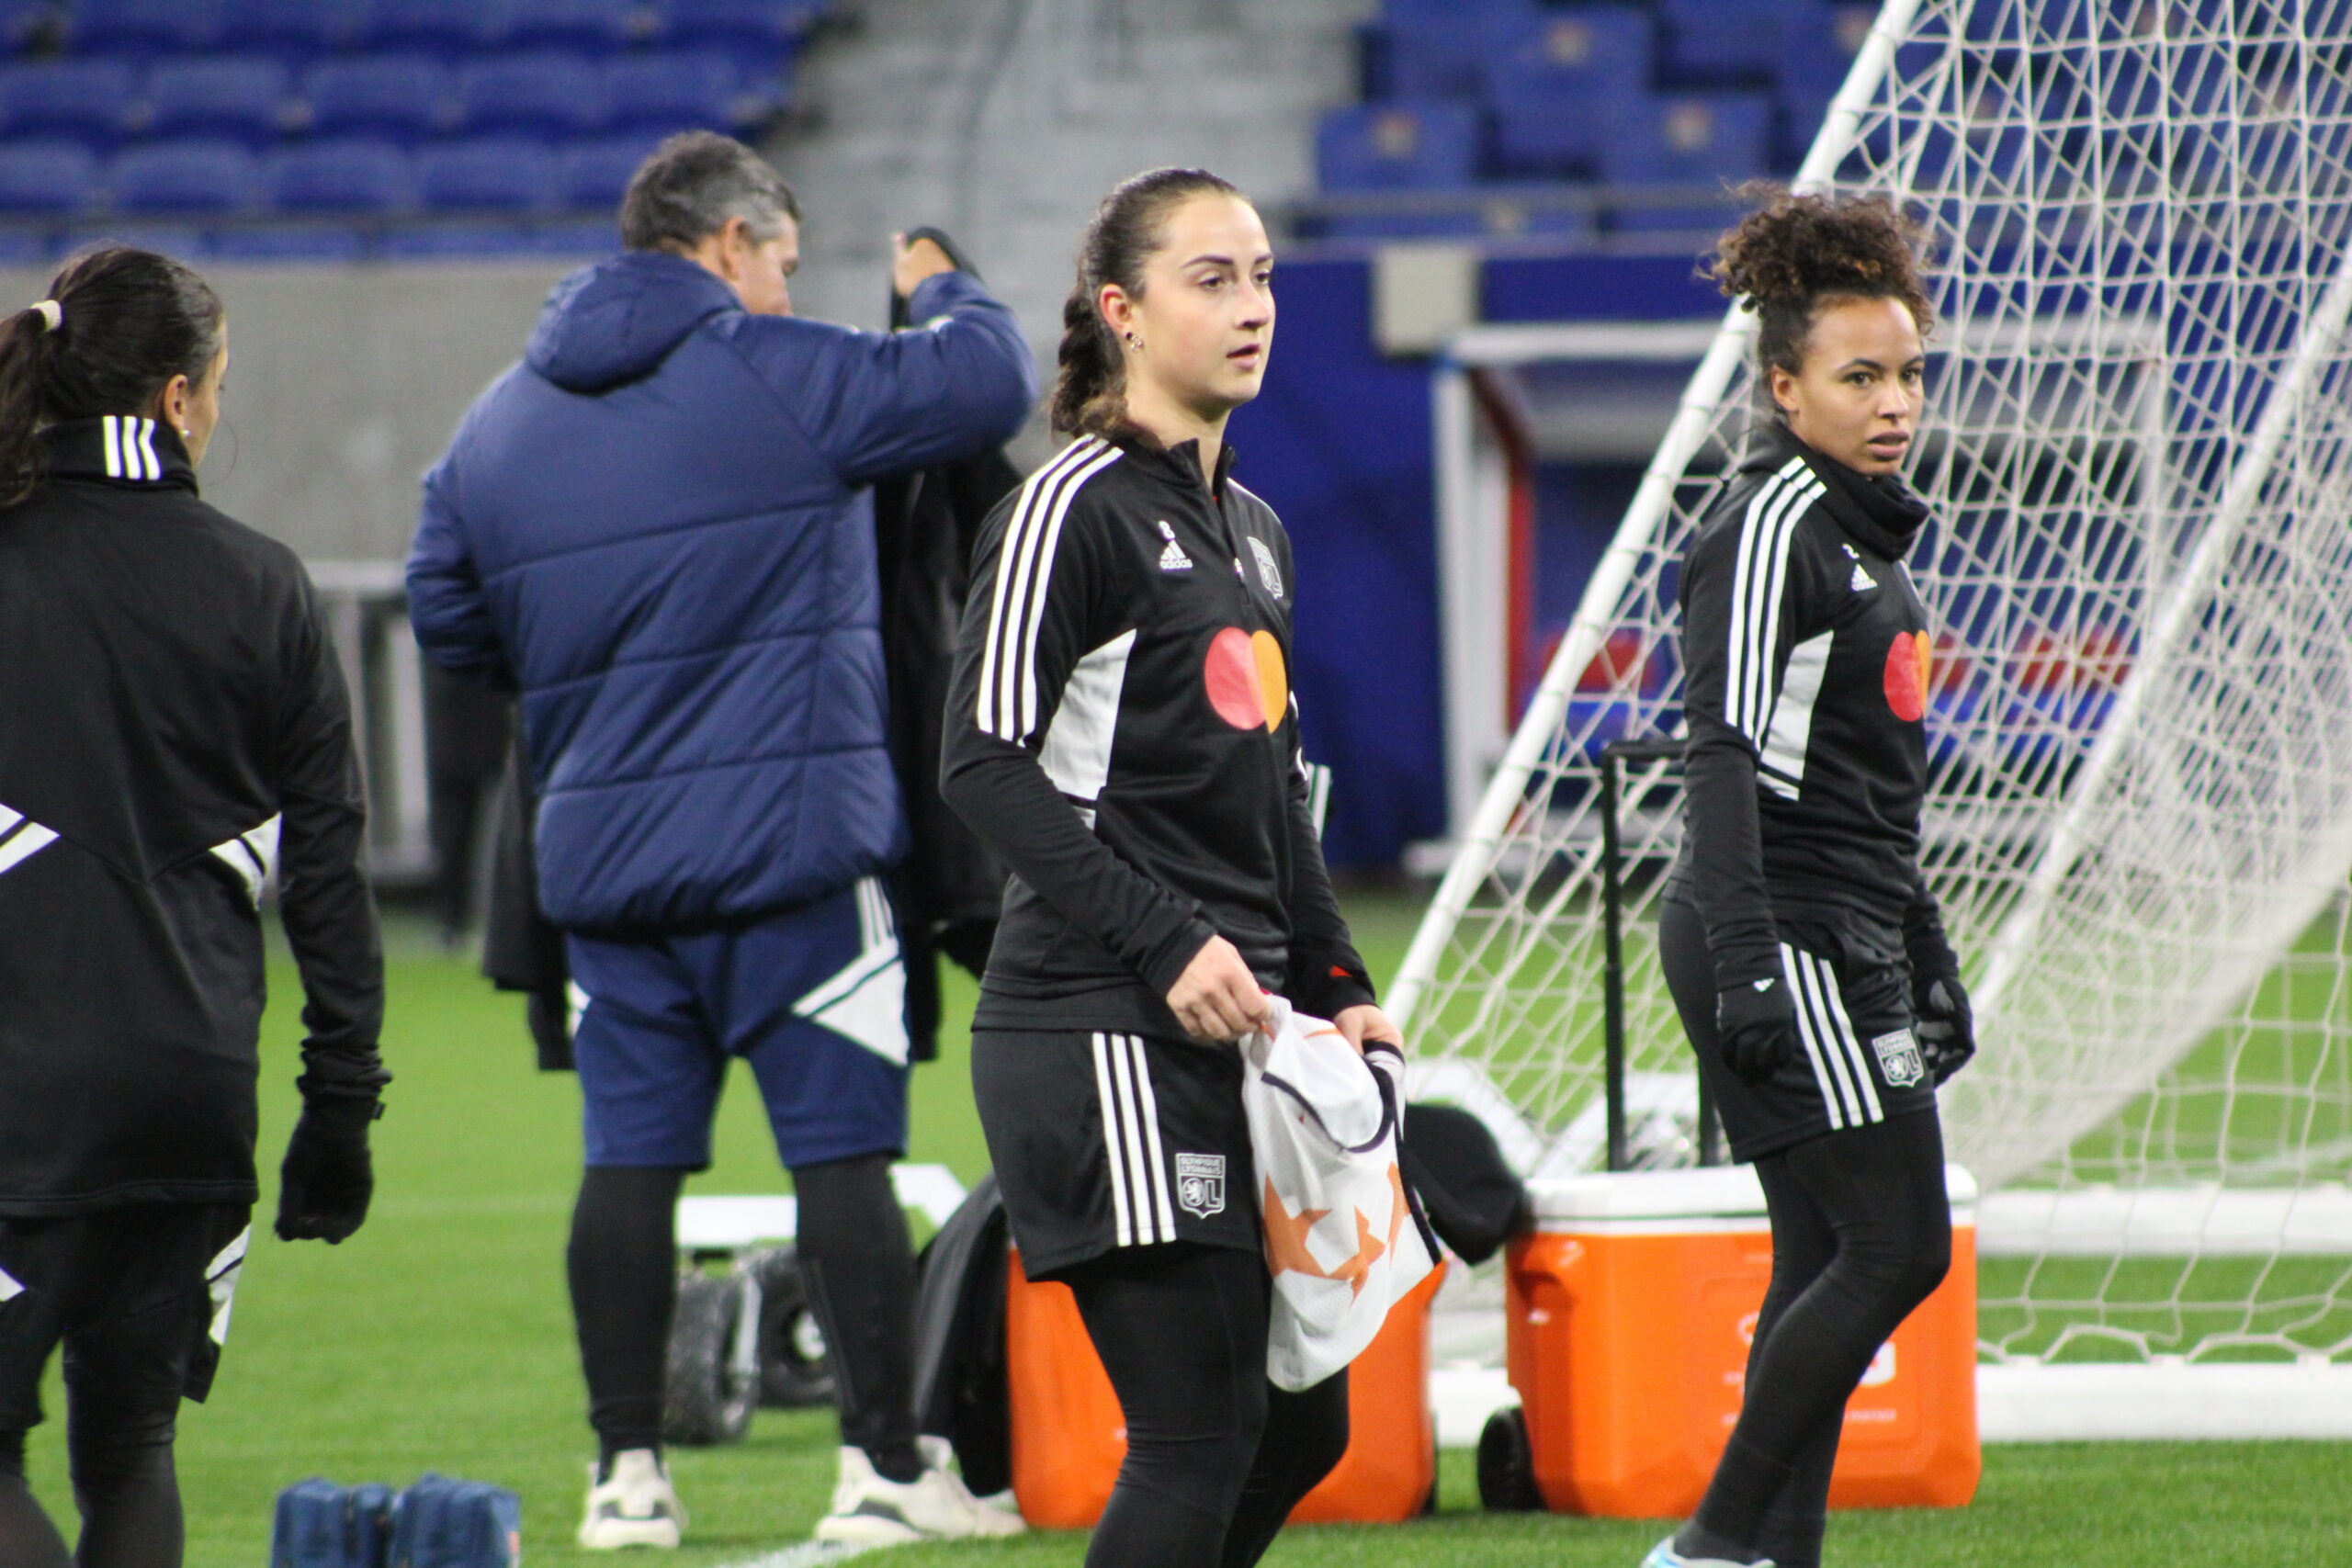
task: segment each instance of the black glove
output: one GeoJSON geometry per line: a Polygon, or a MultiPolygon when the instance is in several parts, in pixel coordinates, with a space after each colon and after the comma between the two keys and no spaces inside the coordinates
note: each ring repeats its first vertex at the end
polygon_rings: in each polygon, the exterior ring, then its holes
{"type": "Polygon", "coordinates": [[[281,1167],[281,1186],[276,1232],[282,1240],[322,1239],[334,1246],[355,1233],[365,1220],[374,1183],[368,1145],[368,1124],[380,1114],[381,1107],[376,1097],[321,1096],[307,1100],[281,1167]]]}
{"type": "Polygon", "coordinates": [[[1798,1047],[1794,1002],[1784,982],[1775,976],[1720,990],[1718,997],[1717,1022],[1719,1048],[1726,1063],[1744,1082],[1757,1086],[1769,1081],[1781,1066],[1795,1057],[1798,1047]]]}
{"type": "Polygon", "coordinates": [[[1923,1060],[1938,1088],[1968,1063],[1975,1052],[1972,1005],[1957,975],[1945,975],[1930,980],[1915,993],[1916,1028],[1923,1060]]]}

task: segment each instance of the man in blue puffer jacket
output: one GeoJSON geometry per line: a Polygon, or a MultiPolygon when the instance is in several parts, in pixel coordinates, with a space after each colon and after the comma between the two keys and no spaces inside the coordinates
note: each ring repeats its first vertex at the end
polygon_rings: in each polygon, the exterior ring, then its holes
{"type": "Polygon", "coordinates": [[[1033,362],[1015,320],[929,240],[899,245],[893,281],[922,327],[885,336],[793,318],[786,282],[797,263],[797,204],[776,173],[740,142],[694,132],[664,142],[633,177],[620,214],[627,254],[572,275],[550,297],[523,360],[481,396],[427,479],[407,584],[419,644],[449,670],[515,690],[537,805],[536,852],[541,907],[567,936],[587,1160],[567,1259],[599,1457],[580,1539],[584,1546],[676,1545],[684,1521],[660,1455],[664,1347],[675,1298],[673,1210],[683,1176],[709,1163],[709,1126],[729,1057],[749,1060],[800,1201],[797,1255],[833,1359],[842,1425],[842,1479],[819,1536],[864,1545],[1018,1528],[924,1461],[910,1404],[913,1261],[887,1168],[905,1145],[904,977],[881,876],[903,852],[907,829],[889,760],[870,480],[1001,445],[1023,422],[1035,392],[1033,362]]]}

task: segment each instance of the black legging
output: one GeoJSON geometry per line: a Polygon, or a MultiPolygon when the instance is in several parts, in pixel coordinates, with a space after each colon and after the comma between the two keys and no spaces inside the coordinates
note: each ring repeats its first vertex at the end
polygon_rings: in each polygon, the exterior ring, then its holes
{"type": "Polygon", "coordinates": [[[1296,1394],[1272,1387],[1265,1376],[1270,1284],[1263,1261],[1252,1252],[1182,1243],[1116,1250],[1066,1273],[1087,1329],[1119,1398],[1127,1431],[1127,1455],[1085,1559],[1087,1568],[1245,1568],[1257,1562],[1297,1502],[1338,1463],[1348,1443],[1347,1380],[1343,1372],[1296,1394]]]}
{"type": "Polygon", "coordinates": [[[1881,1346],[1943,1279],[1950,1263],[1951,1233],[1939,1118],[1930,1111],[1831,1134],[1756,1160],[1770,1215],[1774,1266],[1748,1360],[1742,1413],[1693,1523],[1706,1533],[1695,1545],[1717,1552],[1722,1543],[1787,1568],[1818,1568],[1830,1480],[1847,1402],[1881,1346]]]}
{"type": "MultiPolygon", "coordinates": [[[[830,1348],[844,1445],[864,1449],[880,1474],[910,1482],[922,1473],[912,1407],[914,1265],[905,1219],[891,1189],[887,1153],[793,1168],[799,1210],[796,1256],[830,1348]]],[[[593,1167],[584,1171],[566,1258],[593,1423],[605,1462],[621,1450],[661,1447],[663,1373],[676,1286],[674,1206],[685,1172],[675,1168],[593,1167]]]]}
{"type": "Polygon", "coordinates": [[[26,1434],[22,1430],[0,1432],[0,1563],[17,1568],[176,1568],[183,1557],[184,1524],[172,1452],[175,1410],[150,1401],[117,1401],[76,1385],[68,1366],[69,1462],[82,1526],[78,1548],[72,1556],[28,1484],[25,1470],[26,1434]]]}

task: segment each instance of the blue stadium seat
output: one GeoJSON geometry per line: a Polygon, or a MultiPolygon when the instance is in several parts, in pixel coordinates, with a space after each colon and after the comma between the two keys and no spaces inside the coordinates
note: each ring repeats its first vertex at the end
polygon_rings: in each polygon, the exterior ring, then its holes
{"type": "Polygon", "coordinates": [[[830,8],[822,0],[652,0],[660,39],[674,46],[715,46],[752,52],[763,60],[780,59],[830,8]]]}
{"type": "Polygon", "coordinates": [[[347,139],[309,142],[281,151],[267,161],[266,175],[270,206],[277,211],[293,214],[383,214],[405,209],[413,200],[410,156],[398,143],[381,140],[347,139]]]}
{"type": "Polygon", "coordinates": [[[229,137],[257,144],[277,141],[286,127],[286,112],[291,94],[289,72],[280,61],[264,56],[220,56],[180,61],[159,61],[147,75],[148,134],[158,138],[229,137]]]}
{"type": "Polygon", "coordinates": [[[508,14],[503,0],[374,0],[373,9],[362,32],[362,45],[374,50],[424,50],[448,57],[503,43],[508,14]]]}
{"type": "MultiPolygon", "coordinates": [[[[1617,186],[1720,186],[1760,176],[1770,165],[1772,101],[1762,94],[1670,95],[1626,104],[1600,151],[1603,178],[1617,186]]],[[[1727,203],[1621,210],[1614,224],[1617,231],[1691,231],[1722,225],[1733,213],[1727,203]]]]}
{"type": "Polygon", "coordinates": [[[563,151],[558,177],[560,204],[569,209],[616,209],[632,175],[656,144],[656,138],[641,133],[605,137],[575,144],[563,151]]]}
{"type": "Polygon", "coordinates": [[[526,231],[525,245],[532,254],[554,256],[592,257],[610,254],[622,249],[616,222],[609,217],[593,220],[560,221],[534,225],[526,231]]]}
{"type": "Polygon", "coordinates": [[[1651,73],[1655,37],[1648,15],[1626,6],[1598,6],[1548,17],[1524,30],[1493,67],[1489,100],[1495,120],[1495,154],[1498,170],[1505,175],[1555,175],[1592,172],[1614,103],[1645,94],[1651,73]]]}
{"type": "Polygon", "coordinates": [[[644,15],[637,0],[510,0],[507,42],[511,48],[555,47],[594,51],[615,51],[627,45],[641,31],[650,29],[651,18],[644,15]]]}
{"type": "Polygon", "coordinates": [[[573,137],[600,129],[605,121],[605,82],[603,73],[579,54],[560,51],[537,51],[477,61],[458,67],[457,88],[459,125],[469,134],[515,132],[562,138],[573,137]]]}
{"type": "Polygon", "coordinates": [[[259,205],[262,186],[257,161],[250,150],[233,141],[215,140],[148,143],[122,152],[114,161],[107,176],[115,210],[130,214],[232,214],[251,210],[259,205]]]}
{"type": "Polygon", "coordinates": [[[266,50],[294,58],[334,52],[352,44],[367,17],[367,0],[226,0],[220,37],[226,46],[243,50],[266,50]]]}
{"type": "Polygon", "coordinates": [[[1779,162],[1784,170],[1793,169],[1813,141],[1875,17],[1875,8],[1866,5],[1832,5],[1793,0],[1781,22],[1780,60],[1775,77],[1779,113],[1779,162]]]}
{"type": "Polygon", "coordinates": [[[192,263],[208,259],[211,248],[206,231],[190,224],[107,221],[75,225],[57,235],[55,254],[60,258],[103,244],[129,246],[156,252],[192,263]]]}
{"type": "Polygon", "coordinates": [[[528,229],[521,224],[472,222],[400,226],[384,232],[377,242],[376,254],[386,258],[430,260],[530,254],[528,229]]]}
{"type": "Polygon", "coordinates": [[[437,62],[424,55],[383,55],[322,62],[312,69],[306,88],[310,130],[314,135],[330,136],[366,133],[420,138],[447,127],[455,118],[448,72],[437,62]]]}
{"type": "Polygon", "coordinates": [[[254,226],[230,226],[215,231],[210,239],[210,251],[218,258],[263,261],[312,261],[323,263],[346,263],[361,259],[367,253],[366,242],[359,231],[342,224],[299,224],[271,223],[254,226]]]}
{"type": "Polygon", "coordinates": [[[0,210],[11,213],[71,213],[93,205],[101,189],[96,156],[80,143],[68,141],[19,141],[0,145],[0,210]]]}
{"type": "Polygon", "coordinates": [[[514,137],[488,137],[427,147],[416,155],[417,187],[421,204],[428,210],[461,212],[488,210],[523,212],[544,210],[555,207],[557,163],[554,153],[536,141],[514,137]]]}
{"type": "Polygon", "coordinates": [[[736,107],[740,96],[733,64],[722,54],[707,51],[677,51],[638,55],[614,61],[607,67],[605,79],[609,122],[613,129],[664,132],[697,129],[729,130],[742,122],[736,107]]]}
{"type": "Polygon", "coordinates": [[[1330,190],[1447,186],[1469,183],[1476,169],[1480,130],[1478,110],[1464,103],[1420,101],[1350,106],[1328,112],[1318,127],[1316,144],[1321,186],[1330,190]]]}
{"type": "Polygon", "coordinates": [[[136,103],[135,74],[129,63],[115,60],[70,60],[0,67],[0,138],[73,138],[103,152],[128,133],[136,103]]]}
{"type": "Polygon", "coordinates": [[[1378,97],[1401,99],[1431,98],[1478,99],[1486,94],[1490,62],[1526,24],[1526,15],[1517,10],[1498,13],[1479,12],[1460,17],[1414,16],[1385,23],[1367,31],[1366,41],[1375,62],[1368,74],[1378,97]]]}
{"type": "Polygon", "coordinates": [[[217,40],[221,18],[221,0],[78,0],[70,14],[70,39],[77,53],[141,56],[203,50],[217,40]]]}
{"type": "Polygon", "coordinates": [[[1668,46],[1660,82],[1671,87],[1770,86],[1781,58],[1781,30],[1787,0],[1663,0],[1663,13],[1668,46]]]}

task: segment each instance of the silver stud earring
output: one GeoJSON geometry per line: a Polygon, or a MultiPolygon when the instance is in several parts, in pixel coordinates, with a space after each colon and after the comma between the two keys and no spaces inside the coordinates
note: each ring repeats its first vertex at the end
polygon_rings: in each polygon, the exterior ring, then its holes
{"type": "Polygon", "coordinates": [[[1129,347],[1133,350],[1139,353],[1143,351],[1143,344],[1138,335],[1132,331],[1125,334],[1125,340],[1129,347]]]}

